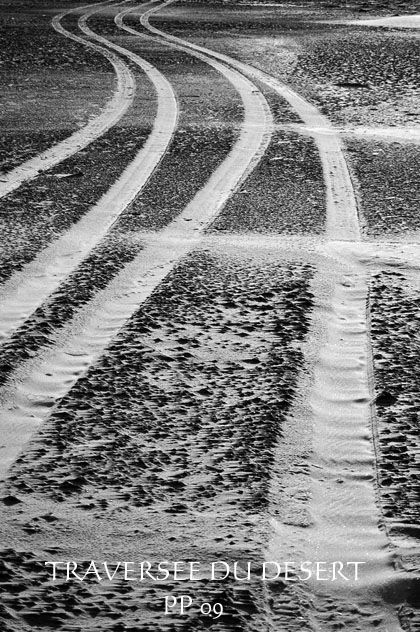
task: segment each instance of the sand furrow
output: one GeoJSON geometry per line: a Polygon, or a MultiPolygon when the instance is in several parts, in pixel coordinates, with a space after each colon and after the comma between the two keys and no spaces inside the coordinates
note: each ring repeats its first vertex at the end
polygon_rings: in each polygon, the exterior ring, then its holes
{"type": "Polygon", "coordinates": [[[327,234],[330,239],[341,240],[351,240],[360,238],[360,233],[356,200],[347,164],[343,153],[339,136],[329,120],[314,106],[279,80],[256,68],[225,55],[180,39],[162,31],[149,24],[148,16],[173,3],[177,0],[169,0],[163,4],[144,14],[140,20],[143,26],[156,35],[176,44],[181,45],[197,53],[203,53],[221,61],[268,86],[289,102],[310,129],[319,149],[323,167],[327,199],[327,234]]]}
{"type": "MultiPolygon", "coordinates": [[[[347,562],[360,562],[360,580],[334,585],[315,581],[305,586],[309,608],[307,614],[314,630],[334,629],[346,616],[346,629],[360,630],[360,612],[354,618],[355,604],[363,600],[365,609],[364,629],[375,629],[378,623],[395,632],[401,629],[394,608],[386,602],[386,593],[396,586],[404,594],[406,577],[394,574],[391,551],[385,534],[379,530],[380,515],[375,498],[375,458],[371,439],[370,416],[369,342],[366,314],[366,304],[369,273],[357,260],[357,255],[351,255],[350,259],[340,263],[341,270],[326,282],[326,271],[321,261],[319,274],[314,277],[313,288],[317,306],[307,360],[314,373],[306,394],[308,422],[312,431],[311,448],[311,476],[289,481],[293,501],[293,490],[302,490],[312,500],[299,509],[293,506],[294,515],[273,522],[273,535],[267,558],[281,560],[302,555],[301,559],[332,561],[339,560],[346,567],[347,562]]],[[[338,244],[338,252],[332,241],[358,241],[360,237],[356,199],[337,131],[318,110],[276,79],[260,71],[215,52],[215,57],[268,85],[293,105],[317,142],[323,164],[327,196],[327,222],[325,254],[335,260],[333,267],[337,267],[343,244],[338,244]]],[[[148,14],[140,18],[143,25],[157,35],[174,42],[181,42],[197,51],[209,51],[162,32],[148,24],[148,14]]],[[[278,498],[274,493],[272,512],[276,514],[278,498]]],[[[300,400],[292,416],[302,415],[300,400]]],[[[284,623],[284,613],[279,613],[279,622],[284,623]]],[[[285,437],[281,437],[280,454],[285,437]]]]}
{"type": "MultiPolygon", "coordinates": [[[[64,37],[82,44],[98,52],[108,59],[114,69],[117,80],[117,85],[113,95],[100,115],[94,118],[85,126],[64,140],[36,156],[30,159],[3,176],[0,182],[0,198],[5,196],[15,190],[22,184],[36,177],[40,172],[48,170],[87,146],[119,121],[133,102],[135,87],[135,80],[127,65],[116,55],[102,46],[87,41],[83,38],[70,32],[61,25],[61,20],[67,15],[78,12],[81,8],[76,8],[61,13],[53,18],[52,23],[53,28],[64,37]]],[[[88,4],[89,9],[86,16],[98,11],[97,4],[92,8],[88,4]]]]}
{"type": "Polygon", "coordinates": [[[361,630],[359,617],[363,614],[363,630],[374,630],[379,625],[391,632],[401,631],[392,602],[387,604],[387,595],[396,589],[403,595],[406,578],[403,574],[396,575],[393,566],[393,556],[385,533],[379,529],[381,518],[375,495],[375,458],[370,425],[372,395],[369,378],[370,362],[366,309],[370,273],[359,257],[358,250],[339,242],[328,242],[319,251],[318,273],[314,276],[311,289],[315,296],[315,307],[305,352],[306,366],[310,368],[310,380],[304,373],[299,396],[293,407],[281,441],[293,444],[299,431],[299,453],[302,462],[311,466],[309,471],[296,477],[292,473],[285,482],[286,490],[279,499],[273,483],[273,515],[277,513],[275,505],[280,501],[285,509],[273,523],[273,534],[269,548],[269,559],[288,559],[321,560],[327,565],[339,559],[349,580],[333,582],[312,581],[295,589],[307,597],[308,611],[314,630],[334,630],[345,618],[347,630],[361,630]],[[360,562],[357,581],[350,570],[353,562],[360,562]],[[310,501],[296,502],[297,490],[310,501]],[[357,603],[363,603],[363,613],[356,610],[357,603]]]}
{"type": "MultiPolygon", "coordinates": [[[[271,113],[263,96],[245,76],[212,59],[211,65],[220,71],[234,86],[242,98],[244,109],[244,117],[239,137],[229,154],[180,215],[163,230],[148,240],[145,235],[145,247],[133,261],[68,324],[54,347],[44,354],[42,361],[38,360],[30,365],[27,372],[1,393],[3,408],[0,418],[0,423],[5,445],[0,474],[4,475],[22,447],[49,412],[56,401],[65,394],[101,353],[130,317],[172,269],[178,260],[196,246],[201,233],[214,218],[243,179],[258,163],[267,148],[273,128],[271,113]]],[[[81,260],[80,247],[85,234],[97,240],[98,218],[89,213],[84,219],[82,229],[78,226],[76,241],[68,242],[70,232],[55,244],[53,262],[45,259],[40,277],[33,276],[16,288],[12,299],[7,300],[8,312],[3,311],[3,330],[9,328],[11,320],[21,323],[20,312],[25,305],[33,310],[35,303],[40,304],[38,292],[46,296],[45,286],[48,280],[52,288],[58,285],[57,273],[63,278],[61,270],[73,267],[67,260],[81,260]]],[[[128,193],[121,185],[121,179],[107,196],[110,214],[128,193]]],[[[159,139],[166,121],[158,119],[155,126],[159,139]]],[[[160,107],[165,119],[169,101],[165,101],[160,107]]],[[[132,175],[124,180],[127,188],[132,179],[132,175]]],[[[97,210],[96,215],[103,215],[104,210],[97,210]]],[[[140,166],[140,177],[145,177],[140,166]]]]}
{"type": "MultiPolygon", "coordinates": [[[[279,516],[273,522],[273,535],[269,549],[269,559],[294,559],[355,561],[362,562],[358,581],[332,584],[316,581],[306,585],[304,592],[314,629],[325,631],[335,628],[345,616],[347,630],[375,630],[379,624],[389,631],[401,631],[395,605],[410,600],[416,583],[411,573],[404,570],[404,550],[398,550],[399,541],[383,529],[392,524],[379,497],[383,492],[389,500],[389,487],[377,488],[378,450],[374,415],[372,421],[372,407],[377,392],[373,384],[370,333],[367,315],[370,278],[379,270],[406,267],[412,271],[418,268],[418,244],[347,243],[330,241],[317,248],[319,257],[318,273],[314,276],[311,289],[315,297],[315,307],[305,352],[306,367],[310,374],[303,372],[298,397],[293,406],[278,449],[279,459],[273,470],[284,471],[284,444],[293,446],[293,458],[300,466],[299,476],[295,475],[293,468],[284,483],[280,497],[273,479],[272,513],[279,516]],[[355,606],[363,602],[363,629],[355,606]],[[312,465],[308,473],[301,468],[304,463],[312,465]]],[[[407,556],[414,560],[417,552],[413,546],[407,556]]]]}
{"type": "MultiPolygon", "coordinates": [[[[176,98],[170,83],[158,70],[138,56],[123,48],[109,43],[113,47],[126,56],[144,71],[154,86],[158,99],[157,113],[152,131],[145,144],[119,178],[101,199],[72,228],[46,248],[30,263],[12,277],[3,287],[1,292],[0,339],[9,335],[18,328],[49,295],[58,287],[60,283],[84,258],[106,233],[112,224],[142,189],[163,157],[171,140],[177,124],[178,110],[176,98]]],[[[90,12],[78,20],[84,32],[102,42],[107,43],[106,39],[93,33],[85,24],[86,18],[94,12],[90,12]]]]}

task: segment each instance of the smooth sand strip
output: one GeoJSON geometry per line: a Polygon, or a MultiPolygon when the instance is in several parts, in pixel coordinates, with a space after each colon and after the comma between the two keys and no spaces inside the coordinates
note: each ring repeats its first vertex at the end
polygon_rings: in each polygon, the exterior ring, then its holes
{"type": "MultiPolygon", "coordinates": [[[[26,182],[37,176],[40,172],[48,170],[87,146],[119,121],[133,102],[135,87],[135,80],[127,65],[116,55],[104,48],[66,30],[61,24],[61,20],[66,16],[79,11],[84,7],[80,7],[63,12],[53,18],[52,25],[55,30],[65,37],[96,51],[109,60],[113,67],[117,78],[117,85],[112,97],[103,110],[100,115],[90,121],[82,128],[67,138],[36,156],[26,161],[1,178],[0,182],[0,198],[10,193],[26,182]]],[[[97,3],[88,11],[89,15],[100,10],[97,3]]],[[[84,8],[91,8],[91,4],[84,8]]]]}
{"type": "MultiPolygon", "coordinates": [[[[280,519],[273,521],[273,535],[269,548],[269,560],[301,559],[331,563],[338,560],[343,563],[349,581],[334,582],[310,581],[304,588],[310,592],[312,603],[320,605],[310,612],[314,628],[322,630],[327,603],[334,603],[335,613],[331,613],[331,622],[346,618],[346,631],[360,630],[360,617],[351,617],[353,605],[362,601],[365,614],[380,619],[382,628],[392,632],[401,632],[394,608],[383,600],[382,592],[385,585],[399,581],[392,567],[392,555],[385,533],[379,529],[380,516],[375,496],[375,458],[371,435],[371,400],[373,396],[366,315],[370,271],[361,263],[358,245],[345,242],[330,242],[321,246],[319,268],[313,280],[312,289],[318,300],[312,318],[313,325],[307,340],[305,359],[312,377],[297,399],[290,413],[291,427],[310,426],[310,436],[306,459],[312,465],[310,477],[289,481],[290,486],[300,490],[299,498],[305,496],[311,500],[305,504],[306,520],[294,519],[295,506],[290,502],[290,510],[280,519]],[[357,581],[346,565],[355,561],[360,563],[357,581]]],[[[366,616],[364,623],[366,631],[376,629],[366,616]]],[[[289,440],[287,429],[282,440],[289,440]]],[[[363,250],[375,253],[375,247],[363,250]]],[[[379,265],[376,257],[371,263],[379,265]]]]}
{"type": "MultiPolygon", "coordinates": [[[[212,65],[221,71],[241,95],[244,107],[244,118],[238,139],[229,154],[181,214],[165,229],[154,235],[149,235],[143,251],[102,291],[95,296],[60,333],[54,346],[23,367],[0,393],[2,408],[0,415],[0,429],[3,447],[1,452],[0,477],[4,477],[7,470],[38,426],[45,419],[57,400],[65,394],[79,378],[100,355],[125,323],[174,267],[179,259],[193,249],[200,240],[202,232],[214,218],[247,174],[258,164],[266,149],[271,137],[273,122],[269,107],[263,96],[249,80],[234,70],[212,60],[212,65]]],[[[50,272],[55,273],[52,265],[50,272]]]]}
{"type": "MultiPolygon", "coordinates": [[[[384,126],[347,126],[335,127],[333,133],[338,133],[342,136],[355,137],[368,140],[375,139],[391,143],[395,142],[407,144],[420,144],[420,125],[384,126]]],[[[316,134],[327,134],[331,132],[331,128],[313,128],[295,123],[287,123],[285,124],[276,124],[276,129],[289,131],[293,131],[299,134],[313,136],[316,134]]]]}
{"type": "Polygon", "coordinates": [[[340,133],[343,135],[353,136],[368,139],[378,139],[387,142],[396,142],[408,144],[420,144],[420,126],[399,126],[393,127],[379,126],[375,127],[365,126],[359,126],[361,127],[345,128],[340,129],[340,133]]]}
{"type": "MultiPolygon", "coordinates": [[[[302,552],[303,559],[347,562],[356,560],[364,563],[362,581],[346,583],[344,590],[331,590],[331,583],[323,591],[323,583],[315,582],[311,587],[319,603],[326,604],[333,594],[338,609],[351,609],[355,594],[363,595],[372,613],[380,616],[388,631],[397,632],[400,628],[395,612],[381,601],[380,586],[394,580],[386,536],[378,530],[379,516],[375,502],[374,483],[375,460],[370,437],[370,401],[372,396],[369,377],[369,350],[366,317],[366,307],[368,274],[357,262],[357,254],[350,253],[350,272],[342,278],[332,279],[330,307],[321,304],[319,320],[321,330],[316,320],[311,336],[319,348],[315,350],[314,375],[308,396],[312,437],[313,464],[311,485],[310,522],[302,527],[275,523],[269,558],[283,560],[302,552]],[[366,588],[370,586],[371,598],[366,597],[366,588]]],[[[347,240],[360,240],[357,209],[353,188],[337,133],[326,118],[313,107],[276,80],[243,64],[234,62],[234,66],[267,84],[288,100],[307,124],[311,126],[322,157],[327,188],[328,216],[327,239],[334,240],[323,246],[328,251],[337,249],[333,256],[339,256],[347,240]]],[[[325,290],[325,271],[318,273],[314,281],[314,291],[318,301],[325,290]]],[[[348,629],[357,629],[358,624],[348,621],[348,629]]],[[[218,58],[230,63],[226,57],[217,54],[218,58]]],[[[141,21],[148,28],[146,14],[141,21]]],[[[157,35],[163,34],[156,29],[149,27],[157,35]]],[[[179,40],[168,35],[173,42],[179,40]]]]}
{"type": "Polygon", "coordinates": [[[312,135],[317,144],[321,157],[326,188],[327,202],[327,234],[329,239],[344,240],[360,240],[360,232],[356,200],[352,183],[346,161],[343,153],[339,135],[330,122],[318,109],[288,87],[279,80],[258,69],[220,53],[202,47],[168,34],[150,25],[148,19],[150,15],[177,1],[169,0],[168,1],[146,13],[140,19],[142,25],[155,35],[194,51],[206,54],[236,68],[248,76],[263,83],[271,88],[289,102],[302,119],[312,130],[312,135]]]}
{"type": "Polygon", "coordinates": [[[83,16],[80,20],[84,32],[124,54],[144,71],[152,83],[157,93],[157,112],[152,131],[143,147],[115,183],[107,192],[80,220],[61,237],[48,246],[31,262],[9,279],[0,290],[0,340],[11,334],[26,320],[75,268],[103,237],[118,217],[143,188],[153,172],[159,164],[167,149],[176,127],[178,118],[178,107],[176,97],[170,84],[164,76],[150,64],[130,51],[110,43],[100,36],[96,36],[84,23],[88,16],[83,16]]]}
{"type": "Polygon", "coordinates": [[[397,28],[416,29],[420,29],[420,14],[414,14],[410,15],[404,15],[385,17],[358,20],[346,21],[347,24],[359,25],[377,27],[397,28]]]}
{"type": "Polygon", "coordinates": [[[374,389],[368,311],[368,290],[371,273],[388,266],[412,271],[414,266],[418,279],[419,263],[419,244],[323,241],[317,248],[319,258],[311,289],[316,299],[311,328],[304,346],[305,369],[302,373],[299,391],[284,425],[274,470],[281,473],[283,490],[279,501],[274,480],[272,515],[279,516],[272,521],[273,533],[266,557],[271,560],[297,559],[328,562],[361,562],[357,580],[331,582],[311,581],[303,587],[314,606],[310,614],[314,630],[324,630],[326,612],[330,611],[328,618],[330,625],[346,620],[346,630],[353,632],[361,629],[360,616],[354,616],[354,603],[363,603],[364,616],[363,630],[375,630],[379,621],[381,628],[390,632],[402,632],[395,610],[404,598],[404,584],[409,576],[402,571],[394,572],[396,548],[392,549],[386,533],[380,529],[381,515],[376,496],[376,443],[375,416],[372,412],[374,389]],[[291,446],[290,476],[281,457],[285,446],[291,446]],[[395,593],[395,602],[389,603],[384,596],[387,591],[395,593]],[[312,467],[309,475],[304,471],[309,463],[312,467]]]}

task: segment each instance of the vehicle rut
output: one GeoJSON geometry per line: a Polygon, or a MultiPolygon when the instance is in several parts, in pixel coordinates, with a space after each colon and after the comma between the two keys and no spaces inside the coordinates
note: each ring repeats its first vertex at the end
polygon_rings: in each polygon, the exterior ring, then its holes
{"type": "Polygon", "coordinates": [[[221,61],[273,89],[278,95],[287,100],[307,126],[318,147],[322,163],[326,190],[327,228],[327,235],[329,239],[340,240],[356,240],[360,238],[360,232],[356,199],[350,175],[343,151],[338,133],[330,122],[316,107],[279,80],[254,67],[225,55],[197,45],[164,32],[149,24],[149,17],[163,8],[175,3],[177,0],[170,0],[154,8],[141,16],[140,21],[143,26],[152,33],[168,42],[183,46],[193,52],[205,54],[221,61]]]}
{"type": "MultiPolygon", "coordinates": [[[[250,80],[235,70],[200,53],[200,58],[209,63],[226,77],[242,97],[244,115],[238,138],[228,155],[180,215],[159,233],[144,236],[144,249],[109,284],[62,329],[54,345],[33,362],[29,361],[19,372],[18,379],[12,379],[0,393],[3,409],[0,415],[0,427],[3,433],[5,448],[0,473],[2,477],[41,422],[45,420],[54,405],[89,368],[131,316],[169,273],[180,259],[194,248],[204,230],[220,211],[231,195],[260,161],[270,141],[274,125],[269,107],[263,95],[250,80]]],[[[19,311],[25,307],[28,314],[45,298],[82,256],[78,250],[85,231],[96,241],[98,216],[103,217],[103,212],[97,209],[96,214],[88,213],[79,224],[51,246],[47,258],[44,251],[30,267],[33,272],[26,282],[22,279],[5,298],[8,311],[3,310],[2,326],[4,335],[20,322],[19,311]],[[45,277],[37,276],[40,267],[45,277]]],[[[116,196],[122,195],[120,181],[111,190],[117,186],[116,196]]],[[[110,192],[106,195],[112,208],[110,192]]]]}
{"type": "Polygon", "coordinates": [[[94,13],[92,9],[78,20],[84,33],[125,55],[145,72],[157,93],[157,111],[152,130],[144,145],[118,179],[95,205],[69,230],[39,253],[37,257],[5,283],[0,292],[1,305],[0,316],[0,340],[8,336],[26,320],[76,267],[104,236],[112,225],[129,204],[140,192],[145,185],[165,154],[176,128],[178,117],[178,107],[176,97],[170,83],[156,68],[134,53],[112,43],[90,30],[85,23],[87,18],[94,13]]]}
{"type": "MultiPolygon", "coordinates": [[[[372,432],[372,407],[373,387],[369,361],[370,343],[367,311],[368,291],[371,271],[359,260],[360,232],[356,198],[338,132],[316,108],[277,79],[246,64],[167,34],[148,23],[149,12],[139,19],[144,27],[159,37],[211,55],[271,88],[290,103],[305,123],[307,132],[316,140],[322,161],[326,188],[327,224],[324,245],[316,247],[320,255],[318,267],[312,283],[315,305],[312,325],[307,341],[307,367],[311,372],[311,379],[301,376],[306,390],[298,399],[290,417],[296,421],[300,417],[299,425],[309,425],[310,476],[299,481],[290,481],[292,498],[294,487],[306,487],[309,500],[302,514],[272,522],[272,536],[268,548],[268,559],[295,559],[297,554],[308,560],[340,560],[345,563],[357,560],[363,563],[360,582],[348,581],[344,590],[330,583],[312,582],[306,586],[310,607],[307,614],[314,630],[333,630],[346,614],[346,630],[360,630],[360,616],[353,617],[355,605],[363,600],[366,609],[364,623],[366,630],[374,630],[379,620],[391,632],[399,632],[401,628],[395,608],[384,599],[382,587],[401,582],[403,595],[405,574],[396,575],[393,568],[390,541],[380,527],[381,515],[375,491],[377,467],[372,432]],[[302,410],[302,396],[307,405],[302,410]]],[[[279,442],[278,455],[282,454],[283,441],[296,441],[295,428],[290,439],[285,428],[284,435],[279,442]]],[[[290,603],[286,601],[281,624],[290,624],[290,603]]],[[[278,497],[273,493],[272,515],[278,514],[278,497]]],[[[154,13],[177,0],[169,1],[155,8],[154,13]]]]}
{"type": "MultiPolygon", "coordinates": [[[[109,60],[115,72],[117,84],[113,95],[99,116],[92,119],[81,129],[62,141],[54,145],[36,156],[26,161],[2,177],[0,184],[0,198],[4,197],[26,182],[36,177],[39,173],[50,169],[84,148],[107,131],[119,121],[131,105],[134,99],[135,87],[134,77],[127,65],[116,55],[107,49],[70,32],[61,25],[61,20],[66,16],[79,11],[82,7],[68,10],[56,15],[52,20],[52,26],[58,33],[91,49],[96,51],[109,60]]],[[[98,4],[85,7],[90,9],[89,15],[98,10],[98,4]]]]}

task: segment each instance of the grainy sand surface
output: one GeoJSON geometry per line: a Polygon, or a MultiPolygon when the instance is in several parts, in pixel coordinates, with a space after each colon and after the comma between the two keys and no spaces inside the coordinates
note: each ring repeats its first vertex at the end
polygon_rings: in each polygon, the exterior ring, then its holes
{"type": "Polygon", "coordinates": [[[0,629],[5,632],[92,632],[201,631],[419,632],[419,359],[420,233],[418,222],[418,35],[411,15],[419,11],[413,2],[244,2],[96,3],[91,9],[44,0],[36,5],[0,6],[2,111],[0,181],[105,114],[105,127],[43,172],[35,171],[0,199],[1,250],[0,255],[0,419],[1,491],[0,629]],[[113,581],[103,575],[104,559],[114,570],[119,562],[200,562],[198,575],[128,582],[118,570],[113,581]],[[301,580],[295,567],[304,562],[363,562],[358,577],[301,580]],[[75,560],[82,575],[96,559],[102,580],[92,572],[83,581],[60,574],[55,582],[45,561],[75,560]],[[211,577],[209,564],[221,559],[243,577],[250,562],[250,579],[211,577]],[[121,73],[135,82],[123,109],[111,112],[109,102],[122,90],[121,73]],[[194,600],[186,612],[165,614],[165,597],[185,595],[194,600]],[[293,563],[273,581],[260,581],[264,562],[293,563]],[[151,144],[160,110],[172,115],[165,137],[151,144]],[[200,610],[202,603],[223,604],[223,614],[217,619],[200,610]],[[51,19],[73,8],[60,22],[76,41],[52,29],[51,19]],[[166,78],[159,86],[144,71],[135,56],[166,78]],[[151,164],[147,179],[134,170],[141,154],[151,164]],[[77,243],[67,242],[80,225],[87,230],[77,243]],[[86,42],[101,46],[119,59],[113,66],[109,57],[86,42]]]}

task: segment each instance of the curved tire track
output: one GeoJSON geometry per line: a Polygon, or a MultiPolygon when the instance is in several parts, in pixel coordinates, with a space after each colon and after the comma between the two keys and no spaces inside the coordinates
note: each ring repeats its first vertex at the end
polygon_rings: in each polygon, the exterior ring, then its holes
{"type": "MultiPolygon", "coordinates": [[[[98,52],[109,60],[113,67],[117,78],[117,86],[112,97],[100,115],[96,117],[79,130],[64,140],[25,162],[8,173],[0,183],[0,198],[6,196],[27,181],[36,177],[40,172],[48,170],[87,146],[119,121],[133,102],[135,90],[135,80],[127,65],[116,55],[103,47],[88,41],[83,38],[68,31],[61,24],[61,20],[67,15],[77,12],[81,9],[76,8],[61,13],[53,18],[52,25],[55,31],[67,38],[79,43],[98,52]]],[[[98,11],[98,3],[85,15],[90,15],[98,11]]]]}
{"type": "Polygon", "coordinates": [[[168,80],[153,66],[134,53],[112,43],[90,30],[85,23],[93,11],[80,18],[79,23],[84,32],[90,36],[123,54],[143,70],[152,83],[156,91],[158,100],[157,112],[152,131],[141,150],[103,197],[69,230],[46,248],[31,262],[4,284],[0,292],[0,340],[15,331],[58,286],[63,279],[77,266],[94,246],[98,243],[118,217],[143,188],[165,154],[174,133],[178,118],[178,107],[176,97],[168,80]]]}
{"type": "MultiPolygon", "coordinates": [[[[309,510],[313,523],[303,529],[292,521],[288,523],[276,523],[270,546],[270,559],[283,559],[286,544],[291,555],[301,550],[302,559],[356,559],[365,561],[364,577],[360,589],[356,583],[341,592],[332,590],[320,591],[317,584],[310,586],[313,622],[325,626],[325,603],[329,601],[340,616],[349,611],[363,597],[367,611],[378,616],[385,627],[396,632],[401,630],[395,609],[390,607],[381,594],[383,584],[398,581],[390,564],[389,542],[378,526],[380,516],[376,504],[373,484],[368,484],[376,467],[375,456],[370,443],[369,430],[371,394],[369,390],[368,357],[369,342],[366,325],[367,272],[357,260],[346,261],[346,270],[338,270],[330,281],[331,303],[326,309],[324,296],[326,270],[319,269],[312,283],[317,311],[322,311],[321,318],[314,318],[312,341],[322,341],[313,368],[313,382],[306,396],[309,403],[313,432],[310,487],[312,495],[309,510]],[[370,589],[370,597],[366,598],[366,584],[370,589]],[[337,479],[344,485],[336,486],[337,479]],[[361,530],[365,537],[359,538],[361,530]]],[[[336,248],[341,255],[344,240],[359,242],[349,248],[360,247],[360,233],[355,195],[338,134],[327,119],[310,104],[277,80],[249,66],[215,53],[217,57],[266,84],[289,101],[307,125],[317,144],[321,155],[327,192],[327,253],[336,248]]],[[[360,629],[360,618],[345,618],[349,630],[360,629]]],[[[141,18],[142,24],[157,35],[165,37],[160,31],[149,26],[146,15],[141,18]]],[[[208,50],[190,45],[198,50],[208,50]]],[[[169,35],[174,42],[179,40],[169,35]]]]}
{"type": "MultiPolygon", "coordinates": [[[[145,247],[135,259],[129,264],[63,329],[52,348],[45,350],[42,356],[22,367],[22,371],[0,393],[3,406],[0,415],[0,426],[4,447],[0,470],[0,477],[4,477],[8,469],[40,423],[44,421],[55,404],[89,368],[132,315],[174,267],[179,259],[189,253],[200,239],[200,234],[208,226],[243,179],[259,162],[269,144],[274,125],[269,106],[261,93],[244,75],[212,59],[210,64],[221,72],[240,93],[244,107],[244,118],[238,139],[229,154],[180,215],[161,232],[143,236],[145,240],[145,247]]],[[[50,276],[52,280],[56,267],[50,266],[50,276]]],[[[36,281],[33,276],[31,288],[33,293],[36,281]]],[[[207,56],[200,53],[201,58],[207,60],[207,56]]],[[[21,295],[25,299],[26,288],[21,295]]]]}
{"type": "Polygon", "coordinates": [[[167,6],[177,1],[169,0],[142,15],[140,19],[141,24],[152,33],[175,45],[180,45],[196,53],[205,54],[221,61],[271,88],[280,96],[288,101],[308,127],[318,147],[322,161],[327,200],[327,238],[335,240],[360,240],[360,232],[356,199],[348,167],[343,152],[339,136],[332,124],[317,108],[279,80],[262,71],[228,56],[194,44],[161,31],[149,23],[149,16],[167,6]]]}

